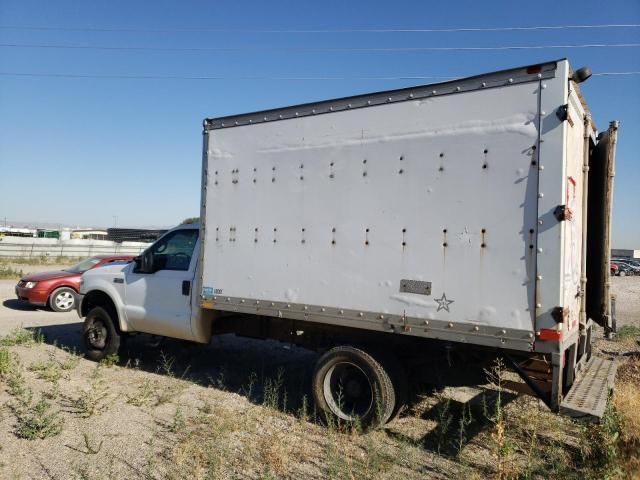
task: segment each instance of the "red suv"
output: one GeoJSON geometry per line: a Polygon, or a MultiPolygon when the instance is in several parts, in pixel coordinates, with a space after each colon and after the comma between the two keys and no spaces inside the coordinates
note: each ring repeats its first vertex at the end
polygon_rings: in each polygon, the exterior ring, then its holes
{"type": "Polygon", "coordinates": [[[67,312],[75,308],[75,296],[79,289],[80,277],[86,271],[112,262],[129,262],[133,260],[133,256],[119,255],[120,256],[99,255],[87,259],[73,266],[63,270],[29,274],[20,279],[14,290],[18,299],[38,306],[48,306],[56,312],[67,312]]]}

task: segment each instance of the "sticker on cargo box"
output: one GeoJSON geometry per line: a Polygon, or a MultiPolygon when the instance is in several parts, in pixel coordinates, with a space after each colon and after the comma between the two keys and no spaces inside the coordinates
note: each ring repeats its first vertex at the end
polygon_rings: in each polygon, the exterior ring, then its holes
{"type": "Polygon", "coordinates": [[[209,297],[213,296],[214,292],[214,289],[211,287],[203,287],[202,290],[202,297],[209,297]]]}

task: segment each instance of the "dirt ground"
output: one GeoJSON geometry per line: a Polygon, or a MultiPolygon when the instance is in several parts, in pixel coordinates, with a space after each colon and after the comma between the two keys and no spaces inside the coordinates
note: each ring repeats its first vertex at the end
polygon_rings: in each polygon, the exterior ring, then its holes
{"type": "MultiPolygon", "coordinates": [[[[0,478],[92,479],[289,478],[485,478],[511,472],[514,478],[581,478],[579,439],[586,429],[582,424],[552,414],[538,400],[501,392],[502,418],[486,412],[496,412],[495,396],[481,404],[465,401],[478,390],[423,390],[416,395],[411,409],[387,427],[362,435],[316,421],[309,393],[309,380],[316,357],[314,353],[282,344],[220,336],[205,346],[141,336],[129,340],[121,357],[99,364],[83,359],[80,338],[80,321],[75,313],[59,313],[23,305],[14,299],[14,280],[0,280],[0,347],[9,353],[4,365],[0,349],[0,478]]],[[[617,296],[618,325],[640,325],[640,277],[613,278],[612,288],[617,296]]],[[[28,269],[44,270],[40,265],[28,269]]]]}
{"type": "Polygon", "coordinates": [[[619,327],[626,325],[640,327],[640,275],[633,277],[611,277],[611,291],[615,298],[615,303],[617,322],[619,327]]]}

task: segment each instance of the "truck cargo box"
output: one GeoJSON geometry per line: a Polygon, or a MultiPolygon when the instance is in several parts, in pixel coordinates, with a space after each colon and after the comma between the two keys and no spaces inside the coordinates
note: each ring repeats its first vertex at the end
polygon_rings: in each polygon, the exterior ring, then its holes
{"type": "Polygon", "coordinates": [[[582,246],[583,163],[586,137],[596,139],[577,89],[573,89],[567,60],[454,81],[211,120],[205,122],[204,186],[203,205],[204,232],[203,299],[213,300],[214,309],[244,310],[380,330],[399,329],[406,334],[531,350],[535,339],[568,335],[579,325],[582,246]]]}

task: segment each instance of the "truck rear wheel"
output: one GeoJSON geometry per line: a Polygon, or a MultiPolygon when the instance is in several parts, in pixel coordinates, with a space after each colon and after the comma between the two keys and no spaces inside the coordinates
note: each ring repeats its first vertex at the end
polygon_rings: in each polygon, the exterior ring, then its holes
{"type": "Polygon", "coordinates": [[[105,309],[101,307],[95,307],[88,312],[83,325],[83,338],[86,349],[86,357],[95,361],[99,361],[110,355],[117,353],[120,346],[120,336],[115,326],[114,320],[111,314],[105,309]]]}
{"type": "Polygon", "coordinates": [[[331,417],[350,423],[358,422],[364,427],[383,425],[391,418],[396,406],[396,393],[390,375],[380,362],[363,350],[350,346],[338,346],[325,353],[318,361],[313,376],[312,390],[315,402],[319,409],[331,417]]]}

